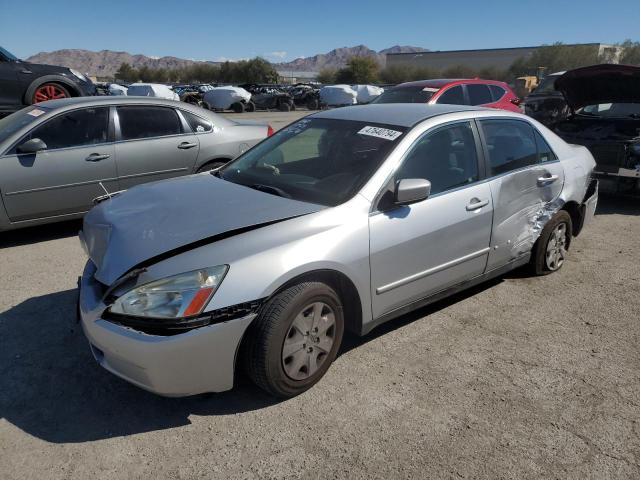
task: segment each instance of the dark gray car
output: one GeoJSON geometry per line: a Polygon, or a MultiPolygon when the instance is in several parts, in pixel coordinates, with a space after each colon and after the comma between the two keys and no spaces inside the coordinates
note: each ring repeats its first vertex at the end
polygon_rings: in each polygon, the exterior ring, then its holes
{"type": "Polygon", "coordinates": [[[94,97],[48,101],[22,110],[0,120],[0,231],[80,217],[92,207],[95,197],[127,189],[138,184],[214,169],[226,163],[269,135],[272,131],[270,126],[229,120],[212,112],[182,102],[142,97],[94,97]]]}

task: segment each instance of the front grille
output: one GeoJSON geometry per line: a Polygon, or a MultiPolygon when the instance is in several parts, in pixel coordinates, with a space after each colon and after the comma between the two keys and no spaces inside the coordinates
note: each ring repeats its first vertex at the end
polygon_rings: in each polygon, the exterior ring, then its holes
{"type": "Polygon", "coordinates": [[[591,145],[588,147],[594,157],[599,171],[617,173],[618,169],[623,166],[626,155],[626,149],[624,144],[610,144],[601,144],[591,145]]]}

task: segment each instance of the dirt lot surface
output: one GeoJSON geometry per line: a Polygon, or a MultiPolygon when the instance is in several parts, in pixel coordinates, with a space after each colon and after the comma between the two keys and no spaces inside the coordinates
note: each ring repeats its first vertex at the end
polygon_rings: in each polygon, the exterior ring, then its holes
{"type": "MultiPolygon", "coordinates": [[[[640,479],[640,202],[602,199],[594,222],[573,242],[568,261],[559,273],[533,279],[516,272],[381,327],[365,338],[347,338],[342,352],[324,379],[312,390],[290,401],[274,401],[243,379],[231,392],[183,399],[165,399],[143,391],[102,370],[93,359],[81,331],[73,326],[76,278],[85,260],[77,239],[78,222],[0,234],[0,479],[223,478],[493,478],[640,479]]],[[[284,117],[275,113],[242,116],[246,118],[284,117]]]]}

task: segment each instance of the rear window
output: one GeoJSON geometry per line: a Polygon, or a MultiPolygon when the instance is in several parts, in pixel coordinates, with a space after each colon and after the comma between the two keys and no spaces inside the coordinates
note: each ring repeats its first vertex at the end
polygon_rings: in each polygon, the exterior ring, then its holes
{"type": "Polygon", "coordinates": [[[425,87],[399,87],[388,90],[385,91],[373,101],[370,103],[427,103],[438,89],[433,89],[425,90],[425,87]]]}
{"type": "Polygon", "coordinates": [[[175,110],[167,107],[142,106],[117,107],[121,133],[123,140],[130,140],[175,135],[182,133],[181,123],[175,110]]]}
{"type": "Polygon", "coordinates": [[[468,96],[469,94],[470,105],[479,105],[488,104],[493,102],[493,98],[490,90],[488,86],[483,84],[468,84],[467,86],[468,96]]]}
{"type": "Polygon", "coordinates": [[[182,113],[194,133],[203,133],[212,131],[213,125],[207,120],[203,118],[189,112],[182,111],[182,113]]]}
{"type": "Polygon", "coordinates": [[[497,85],[490,85],[489,87],[493,96],[493,101],[497,102],[498,101],[505,95],[506,91],[505,89],[497,85]]]}

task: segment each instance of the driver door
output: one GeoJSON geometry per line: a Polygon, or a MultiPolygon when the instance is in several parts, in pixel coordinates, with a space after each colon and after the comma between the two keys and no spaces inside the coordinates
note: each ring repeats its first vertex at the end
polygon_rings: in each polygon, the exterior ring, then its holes
{"type": "Polygon", "coordinates": [[[426,133],[412,146],[393,179],[394,183],[405,178],[419,178],[429,180],[432,184],[430,197],[420,202],[373,213],[370,217],[370,251],[372,310],[374,318],[378,318],[414,302],[483,273],[487,262],[491,232],[493,207],[490,189],[486,182],[481,182],[479,146],[477,131],[470,121],[451,124],[426,133]]]}
{"type": "Polygon", "coordinates": [[[85,212],[92,207],[94,197],[106,194],[100,183],[110,192],[119,191],[114,156],[114,147],[108,136],[109,107],[85,108],[59,114],[36,127],[18,142],[18,146],[28,140],[38,138],[45,142],[47,149],[34,154],[19,154],[15,146],[0,161],[0,188],[4,205],[11,222],[16,222],[85,212]]]}

